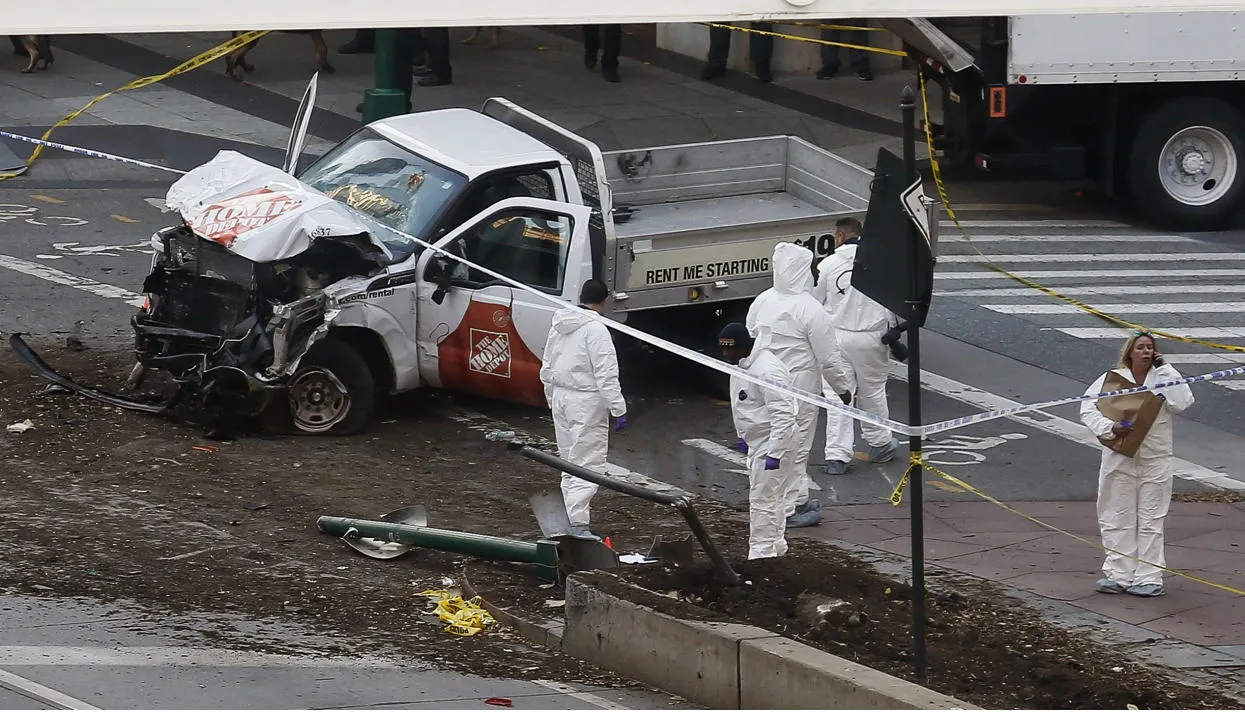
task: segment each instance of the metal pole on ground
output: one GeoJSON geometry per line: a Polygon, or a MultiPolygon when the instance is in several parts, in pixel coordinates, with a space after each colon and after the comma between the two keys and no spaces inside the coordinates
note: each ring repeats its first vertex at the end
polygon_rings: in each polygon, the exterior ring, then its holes
{"type": "MultiPolygon", "coordinates": [[[[910,502],[912,555],[912,582],[911,601],[913,616],[913,659],[915,675],[925,678],[927,665],[925,631],[926,620],[924,566],[923,503],[922,468],[918,465],[911,469],[909,483],[911,494],[910,502]]],[[[925,239],[918,233],[915,225],[907,223],[911,267],[908,297],[910,327],[907,331],[909,423],[914,426],[922,424],[919,335],[921,318],[920,289],[917,276],[922,269],[915,241],[925,239]]],[[[903,91],[900,105],[903,119],[903,153],[905,184],[918,179],[915,156],[916,136],[914,91],[907,85],[903,91]]],[[[922,448],[922,438],[913,434],[910,438],[910,453],[919,456],[922,448]]]]}

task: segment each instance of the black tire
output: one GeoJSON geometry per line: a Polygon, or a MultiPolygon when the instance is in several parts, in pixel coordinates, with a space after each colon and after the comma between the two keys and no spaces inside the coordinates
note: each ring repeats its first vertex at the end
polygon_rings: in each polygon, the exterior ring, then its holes
{"type": "Polygon", "coordinates": [[[1195,230],[1218,229],[1229,225],[1235,217],[1245,191],[1245,120],[1237,109],[1221,100],[1204,97],[1186,97],[1171,100],[1145,116],[1134,135],[1128,161],[1127,172],[1130,189],[1137,211],[1157,225],[1178,229],[1195,230]],[[1164,186],[1159,165],[1160,158],[1168,141],[1182,131],[1194,127],[1207,127],[1221,133],[1230,143],[1234,156],[1222,160],[1232,160],[1236,166],[1235,176],[1231,177],[1231,185],[1225,189],[1208,180],[1199,186],[1205,190],[1219,190],[1222,194],[1211,202],[1204,204],[1190,204],[1173,197],[1164,186]]]}
{"type": "Polygon", "coordinates": [[[298,369],[290,380],[288,398],[273,402],[273,408],[283,406],[293,428],[298,432],[314,434],[351,435],[363,431],[370,422],[376,402],[375,379],[364,357],[346,341],[330,338],[314,344],[302,360],[298,369]],[[326,406],[322,409],[308,406],[314,402],[310,399],[317,393],[329,399],[339,398],[333,379],[343,387],[348,398],[344,413],[339,409],[326,406]],[[300,407],[300,398],[305,400],[300,407]]]}

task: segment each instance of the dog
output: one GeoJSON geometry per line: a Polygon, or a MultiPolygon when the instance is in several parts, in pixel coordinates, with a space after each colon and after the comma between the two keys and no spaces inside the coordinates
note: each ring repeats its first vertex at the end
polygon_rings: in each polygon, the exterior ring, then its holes
{"type": "MultiPolygon", "coordinates": [[[[226,56],[226,74],[236,81],[242,81],[243,77],[240,71],[253,72],[256,68],[246,60],[246,54],[257,45],[258,39],[233,51],[226,56]]],[[[331,74],[337,70],[328,61],[328,48],[321,30],[299,30],[297,31],[281,31],[287,33],[309,35],[313,44],[315,54],[316,70],[331,74]]],[[[231,36],[235,38],[244,33],[234,31],[231,36]]]]}
{"type": "Polygon", "coordinates": [[[10,35],[16,53],[20,54],[22,49],[29,58],[29,63],[20,73],[32,73],[36,71],[48,69],[54,61],[49,35],[10,35]]]}
{"type": "Polygon", "coordinates": [[[474,27],[471,34],[466,38],[462,40],[462,44],[467,45],[473,44],[482,32],[486,29],[491,29],[492,33],[492,39],[489,46],[495,48],[500,45],[500,38],[503,28],[496,26],[491,28],[481,27],[474,27]]]}

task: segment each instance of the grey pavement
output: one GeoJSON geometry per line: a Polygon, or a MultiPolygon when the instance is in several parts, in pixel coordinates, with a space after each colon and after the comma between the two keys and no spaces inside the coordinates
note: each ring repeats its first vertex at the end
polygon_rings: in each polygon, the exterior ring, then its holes
{"type": "MultiPolygon", "coordinates": [[[[489,96],[506,96],[591,137],[607,149],[780,133],[798,134],[868,166],[880,145],[896,150],[897,93],[911,77],[890,74],[872,83],[781,75],[773,88],[736,75],[719,86],[694,79],[694,60],[662,67],[624,58],[622,84],[610,85],[583,69],[577,43],[540,30],[507,29],[500,48],[454,46],[455,85],[415,90],[416,109],[479,105],[489,96]],[[850,113],[827,108],[827,100],[854,107],[850,113]]],[[[950,187],[979,246],[1011,269],[1046,273],[1038,279],[1157,327],[1202,330],[1229,344],[1245,344],[1236,273],[1213,276],[1207,269],[1243,268],[1238,233],[1175,236],[1124,223],[1057,187],[966,181],[950,187]],[[1169,276],[1129,273],[1136,269],[1166,270],[1169,276]]],[[[1245,674],[1240,594],[1172,576],[1166,598],[1150,600],[1092,594],[1100,554],[1095,545],[1055,533],[927,474],[927,552],[932,566],[1001,583],[1052,619],[1080,632],[1111,630],[1106,640],[1145,660],[1224,684],[1245,674]]],[[[160,195],[167,177],[50,153],[29,175],[0,185],[0,259],[7,259],[0,329],[63,335],[81,318],[95,343],[125,344],[128,315],[150,258],[139,244],[166,219],[141,199],[160,195]]],[[[1121,333],[982,269],[946,223],[924,356],[926,422],[1077,393],[1113,361],[1121,333]]],[[[286,122],[311,73],[307,38],[278,34],[265,38],[250,56],[259,69],[240,85],[223,77],[222,62],[107,108],[109,100],[62,134],[99,148],[189,167],[218,147],[235,146],[270,157],[285,142],[286,122]]],[[[986,423],[930,440],[925,452],[934,464],[1031,515],[1095,543],[1094,498],[1098,457],[1070,406],[986,423]]],[[[733,441],[726,404],[708,401],[686,386],[649,386],[623,373],[636,418],[631,433],[614,439],[611,458],[616,464],[670,481],[696,493],[736,504],[746,501],[746,474],[727,446],[733,441]]],[[[53,72],[35,75],[0,72],[0,89],[24,100],[0,104],[0,124],[30,130],[53,123],[65,106],[150,71],[163,70],[225,39],[221,32],[198,35],[66,38],[53,72]]],[[[802,533],[881,554],[906,555],[908,510],[885,503],[906,465],[900,459],[877,467],[858,462],[847,477],[816,476],[827,521],[802,533]]],[[[1198,404],[1177,423],[1176,454],[1185,461],[1175,488],[1183,495],[1201,495],[1245,482],[1239,459],[1245,429],[1236,381],[1195,385],[1198,404]]],[[[1241,503],[1178,501],[1169,524],[1170,566],[1231,588],[1245,589],[1237,545],[1245,541],[1245,512],[1241,503]]],[[[370,78],[371,57],[332,56],[339,72],[321,77],[313,153],[358,124],[353,110],[370,78]]],[[[1163,345],[1182,372],[1194,375],[1234,359],[1196,345],[1163,345]]],[[[891,417],[906,421],[906,387],[899,377],[890,384],[891,417]]],[[[529,418],[531,413],[492,406],[496,418],[529,418]]],[[[345,33],[329,33],[331,47],[347,39],[345,33]]]]}

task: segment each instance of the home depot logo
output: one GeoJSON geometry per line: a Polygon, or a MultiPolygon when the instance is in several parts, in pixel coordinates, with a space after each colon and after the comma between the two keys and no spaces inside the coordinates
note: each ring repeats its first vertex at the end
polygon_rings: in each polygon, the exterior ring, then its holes
{"type": "Polygon", "coordinates": [[[468,366],[471,371],[507,378],[511,378],[511,369],[512,357],[509,338],[509,334],[472,328],[469,333],[470,347],[468,366]]]}
{"type": "Polygon", "coordinates": [[[302,201],[288,193],[274,191],[267,188],[260,188],[210,205],[188,222],[192,230],[203,237],[229,247],[243,234],[275,220],[285,213],[300,206],[302,201]]]}

